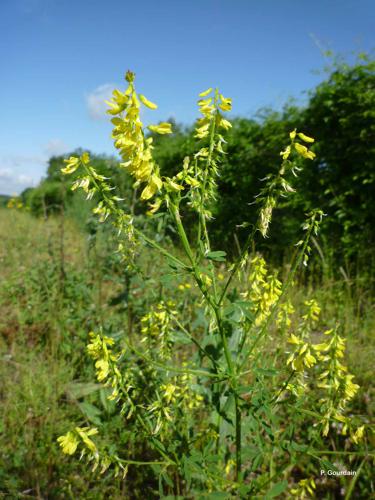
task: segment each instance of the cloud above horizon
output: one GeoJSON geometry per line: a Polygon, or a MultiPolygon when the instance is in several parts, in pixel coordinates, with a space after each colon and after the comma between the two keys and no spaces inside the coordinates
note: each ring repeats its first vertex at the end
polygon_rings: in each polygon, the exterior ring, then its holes
{"type": "Polygon", "coordinates": [[[45,152],[48,157],[61,155],[68,152],[69,148],[67,144],[63,141],[61,139],[55,138],[56,139],[51,139],[44,147],[43,151],[45,152]]]}
{"type": "Polygon", "coordinates": [[[89,113],[90,117],[95,120],[103,120],[108,118],[105,111],[109,108],[105,101],[110,99],[112,95],[113,89],[116,89],[116,84],[110,83],[106,83],[99,86],[91,92],[85,96],[87,108],[89,113]]]}
{"type": "Polygon", "coordinates": [[[0,155],[0,194],[11,195],[18,195],[28,187],[36,187],[45,173],[48,159],[52,156],[60,155],[69,151],[69,146],[60,139],[54,137],[40,148],[41,153],[33,154],[6,154],[0,155]]]}
{"type": "Polygon", "coordinates": [[[21,192],[28,187],[33,187],[37,181],[31,176],[20,173],[14,171],[9,168],[0,168],[0,184],[1,188],[0,190],[0,194],[11,195],[17,195],[21,192]]]}

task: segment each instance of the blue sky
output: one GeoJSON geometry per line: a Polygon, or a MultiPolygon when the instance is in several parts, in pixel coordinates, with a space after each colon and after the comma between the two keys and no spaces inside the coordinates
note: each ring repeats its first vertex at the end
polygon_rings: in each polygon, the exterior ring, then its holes
{"type": "Polygon", "coordinates": [[[326,62],[319,48],[330,49],[338,53],[369,51],[374,47],[375,2],[371,0],[157,0],[132,1],[117,0],[0,0],[0,55],[1,67],[0,90],[0,193],[18,193],[27,186],[36,184],[44,173],[49,155],[66,153],[80,146],[98,153],[114,153],[108,121],[103,112],[103,101],[111,88],[125,86],[123,75],[128,68],[136,72],[139,90],[159,105],[158,110],[147,114],[144,121],[153,122],[173,116],[178,122],[191,123],[196,115],[195,105],[197,93],[210,86],[219,86],[223,93],[233,98],[233,114],[251,117],[261,106],[280,107],[291,95],[302,101],[307,90],[315,86],[324,76],[312,71],[322,68],[326,62]]]}

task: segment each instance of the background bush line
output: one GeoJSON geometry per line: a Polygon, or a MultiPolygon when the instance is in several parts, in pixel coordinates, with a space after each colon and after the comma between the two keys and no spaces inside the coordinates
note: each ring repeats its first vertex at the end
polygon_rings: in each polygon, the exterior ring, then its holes
{"type": "MultiPolygon", "coordinates": [[[[281,263],[284,249],[298,239],[300,215],[318,206],[327,214],[321,233],[322,245],[326,258],[334,257],[348,274],[356,272],[356,267],[367,268],[374,255],[375,199],[373,195],[375,179],[375,61],[364,60],[354,65],[340,64],[333,67],[327,79],[310,92],[306,105],[300,108],[290,102],[281,111],[261,110],[254,119],[235,117],[232,130],[227,134],[227,155],[220,167],[219,192],[213,211],[214,217],[210,228],[217,243],[230,254],[242,243],[247,230],[240,226],[254,223],[256,212],[252,203],[262,184],[262,178],[278,165],[280,151],[290,130],[303,124],[304,130],[317,140],[312,149],[318,158],[302,171],[296,182],[297,194],[288,198],[281,210],[276,210],[272,236],[263,244],[263,249],[274,262],[281,263]],[[235,232],[228,232],[228,227],[237,227],[235,232]]],[[[38,187],[25,190],[20,197],[34,214],[40,215],[59,210],[62,203],[82,224],[90,213],[90,207],[77,195],[71,193],[61,176],[60,170],[65,157],[60,156],[49,159],[47,174],[38,187]]],[[[155,157],[161,168],[161,173],[170,177],[178,171],[186,155],[191,155],[194,150],[194,128],[174,124],[174,134],[170,136],[154,135],[155,157]]],[[[144,208],[133,201],[132,182],[128,175],[117,167],[116,159],[102,155],[93,155],[93,165],[102,174],[112,178],[112,184],[120,188],[120,194],[136,213],[141,214],[144,208]]],[[[189,210],[184,217],[189,222],[189,210]]]]}

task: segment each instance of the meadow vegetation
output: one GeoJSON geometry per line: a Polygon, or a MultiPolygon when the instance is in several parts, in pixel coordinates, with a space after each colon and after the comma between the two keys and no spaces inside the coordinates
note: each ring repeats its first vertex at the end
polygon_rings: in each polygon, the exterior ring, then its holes
{"type": "Polygon", "coordinates": [[[373,449],[372,418],[373,336],[375,317],[372,301],[373,281],[373,242],[371,189],[374,179],[374,149],[367,143],[374,129],[373,110],[364,111],[374,99],[373,63],[366,61],[354,67],[339,67],[316,91],[305,110],[289,106],[281,114],[267,113],[262,120],[227,120],[232,101],[213,88],[199,94],[199,118],[193,129],[182,130],[168,121],[144,128],[140,118],[141,105],[153,109],[157,106],[136,90],[134,74],[127,72],[127,89],[114,91],[110,107],[114,140],[122,162],[80,151],[68,158],[51,158],[46,180],[0,210],[1,264],[1,435],[0,492],[8,498],[370,498],[374,491],[372,476],[373,449]],[[320,470],[356,470],[357,476],[320,475],[320,470]]]}

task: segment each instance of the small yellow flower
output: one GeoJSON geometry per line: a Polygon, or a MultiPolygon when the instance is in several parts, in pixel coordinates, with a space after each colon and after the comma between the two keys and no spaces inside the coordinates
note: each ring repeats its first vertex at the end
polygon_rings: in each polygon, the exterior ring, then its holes
{"type": "Polygon", "coordinates": [[[294,145],[297,152],[304,158],[313,160],[314,159],[316,155],[312,151],[308,150],[306,146],[302,145],[299,143],[295,143],[294,145]]]}
{"type": "Polygon", "coordinates": [[[359,427],[351,437],[354,443],[357,444],[358,444],[359,441],[362,440],[362,439],[364,435],[364,429],[365,429],[363,425],[359,427]]]}
{"type": "Polygon", "coordinates": [[[72,432],[68,432],[66,435],[60,436],[57,440],[59,443],[62,449],[63,453],[70,455],[73,455],[75,452],[79,443],[79,441],[76,435],[72,432]]]}
{"type": "Polygon", "coordinates": [[[166,134],[171,134],[172,132],[171,124],[166,122],[162,122],[157,125],[149,125],[148,128],[152,131],[161,134],[161,135],[166,134]]]}
{"type": "Polygon", "coordinates": [[[154,103],[148,100],[144,95],[140,94],[139,93],[139,98],[142,103],[147,107],[153,110],[157,109],[158,106],[154,103]]]}
{"type": "Polygon", "coordinates": [[[212,88],[211,87],[209,88],[208,89],[204,91],[199,94],[199,97],[205,97],[211,93],[212,92],[212,88]]]}
{"type": "Polygon", "coordinates": [[[219,108],[223,111],[230,111],[232,107],[232,99],[230,98],[225,98],[221,93],[220,96],[221,103],[219,106],[219,108]]]}
{"type": "Polygon", "coordinates": [[[219,123],[219,126],[225,129],[226,130],[230,129],[231,127],[232,129],[232,124],[227,120],[223,118],[222,117],[219,123]]]}
{"type": "Polygon", "coordinates": [[[312,143],[314,142],[314,138],[312,138],[300,132],[301,133],[298,133],[299,138],[305,142],[312,143]]]}
{"type": "Polygon", "coordinates": [[[150,204],[152,203],[149,204],[149,210],[145,213],[150,216],[151,216],[158,211],[162,203],[162,200],[159,198],[157,198],[154,203],[150,204]]]}
{"type": "Polygon", "coordinates": [[[295,139],[296,135],[296,129],[295,129],[288,135],[290,135],[290,139],[293,140],[295,139]]]}
{"type": "Polygon", "coordinates": [[[90,451],[95,452],[97,451],[96,445],[94,443],[90,438],[89,440],[89,436],[94,435],[98,433],[98,430],[95,428],[90,429],[89,427],[79,428],[81,427],[76,427],[75,429],[76,431],[79,435],[84,443],[90,451]]]}
{"type": "Polygon", "coordinates": [[[108,377],[109,371],[110,365],[109,367],[109,362],[105,359],[100,359],[96,361],[95,366],[95,367],[97,371],[97,378],[99,382],[103,381],[104,380],[108,377]]]}
{"type": "Polygon", "coordinates": [[[147,200],[151,198],[158,191],[162,188],[162,182],[160,178],[155,174],[153,174],[147,185],[143,190],[141,194],[141,200],[147,200]]]}
{"type": "Polygon", "coordinates": [[[70,174],[77,170],[77,169],[79,166],[79,158],[73,156],[68,159],[64,160],[64,163],[68,164],[65,166],[67,167],[62,168],[61,171],[64,174],[70,174]]]}
{"type": "Polygon", "coordinates": [[[84,164],[88,164],[90,161],[90,157],[88,152],[84,152],[81,156],[81,160],[84,164]]]}
{"type": "Polygon", "coordinates": [[[290,155],[291,151],[291,147],[292,146],[288,145],[285,150],[280,152],[280,156],[281,155],[283,160],[289,159],[288,158],[290,155]]]}

